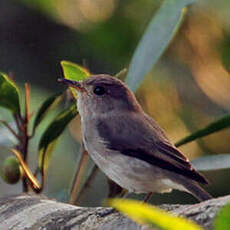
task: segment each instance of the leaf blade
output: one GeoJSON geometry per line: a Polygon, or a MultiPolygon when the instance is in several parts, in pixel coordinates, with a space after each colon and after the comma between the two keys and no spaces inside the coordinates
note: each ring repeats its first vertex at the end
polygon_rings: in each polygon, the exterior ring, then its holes
{"type": "Polygon", "coordinates": [[[145,204],[139,201],[130,200],[126,199],[110,199],[108,202],[109,205],[117,209],[121,212],[125,214],[132,219],[137,222],[141,224],[148,224],[151,226],[156,226],[156,225],[162,229],[173,230],[180,230],[184,229],[189,230],[201,230],[202,228],[198,226],[198,225],[191,221],[181,217],[177,217],[170,214],[169,213],[158,208],[150,205],[149,204],[145,204]]]}
{"type": "MultiPolygon", "coordinates": [[[[62,62],[61,60],[61,65],[63,72],[65,78],[70,80],[81,81],[85,79],[90,76],[90,72],[81,66],[75,63],[68,61],[63,60],[62,62]]],[[[75,97],[76,99],[77,95],[75,90],[71,88],[71,92],[72,92],[74,97],[75,97]]]]}
{"type": "Polygon", "coordinates": [[[41,106],[40,107],[37,113],[36,112],[36,116],[34,121],[33,130],[33,134],[35,130],[41,122],[45,116],[48,112],[50,110],[53,108],[60,102],[62,93],[58,93],[58,94],[53,95],[45,100],[41,106]]]}
{"type": "Polygon", "coordinates": [[[229,204],[225,206],[224,206],[217,215],[214,221],[214,229],[217,230],[229,230],[230,228],[230,204],[229,204]]]}
{"type": "Polygon", "coordinates": [[[230,127],[230,113],[222,118],[215,121],[211,123],[207,126],[197,131],[175,143],[175,146],[178,147],[185,144],[195,140],[199,138],[204,137],[211,134],[224,129],[230,127]]]}
{"type": "Polygon", "coordinates": [[[46,171],[48,166],[49,161],[53,150],[57,142],[59,137],[62,133],[71,120],[78,114],[78,112],[76,108],[76,104],[74,103],[66,109],[57,115],[53,121],[50,124],[43,134],[40,140],[39,145],[39,157],[38,155],[39,161],[39,168],[42,170],[46,171]]]}
{"type": "Polygon", "coordinates": [[[113,77],[117,78],[122,81],[125,82],[126,74],[127,76],[127,70],[128,72],[127,68],[124,68],[113,77]]]}
{"type": "Polygon", "coordinates": [[[229,169],[230,167],[230,154],[219,154],[215,155],[212,155],[199,157],[191,161],[192,164],[196,170],[201,171],[211,171],[216,170],[229,169]]]}
{"type": "Polygon", "coordinates": [[[165,0],[160,8],[157,13],[153,17],[148,26],[136,49],[132,58],[126,79],[126,83],[132,91],[136,91],[139,85],[143,78],[150,70],[154,64],[158,61],[162,54],[165,50],[175,34],[182,20],[184,12],[184,8],[189,4],[193,3],[195,0],[179,0],[175,1],[169,0],[165,0]]]}
{"type": "Polygon", "coordinates": [[[20,113],[21,110],[20,107],[19,90],[15,84],[11,81],[7,75],[0,72],[0,106],[1,106],[12,111],[14,113],[20,113]]]}

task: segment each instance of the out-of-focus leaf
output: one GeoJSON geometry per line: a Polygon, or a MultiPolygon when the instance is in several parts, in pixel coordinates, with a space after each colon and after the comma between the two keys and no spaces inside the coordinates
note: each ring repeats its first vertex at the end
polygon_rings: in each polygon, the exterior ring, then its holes
{"type": "Polygon", "coordinates": [[[41,106],[38,111],[36,115],[34,123],[33,132],[34,132],[37,127],[43,119],[48,112],[49,111],[53,108],[59,103],[61,99],[61,95],[63,94],[59,93],[57,94],[56,94],[46,99],[41,106]]]}
{"type": "Polygon", "coordinates": [[[114,76],[124,82],[127,74],[127,68],[122,69],[119,73],[118,73],[114,76]]]}
{"type": "Polygon", "coordinates": [[[109,200],[108,201],[108,205],[113,207],[117,209],[121,212],[125,214],[132,219],[140,224],[147,224],[151,226],[157,226],[162,229],[173,230],[199,230],[203,229],[196,224],[191,221],[181,217],[178,217],[174,216],[167,212],[155,207],[145,203],[138,201],[123,199],[111,199],[109,200]]]}
{"type": "Polygon", "coordinates": [[[195,140],[199,138],[203,137],[216,132],[224,129],[228,127],[230,127],[230,115],[227,115],[222,118],[218,120],[215,121],[204,128],[201,129],[184,138],[176,143],[175,146],[179,147],[180,146],[195,140]]]}
{"type": "Polygon", "coordinates": [[[141,82],[145,75],[149,72],[153,65],[157,62],[164,51],[175,34],[180,24],[183,17],[184,10],[187,5],[193,3],[195,0],[165,0],[160,8],[156,14],[152,19],[138,45],[131,61],[127,76],[126,81],[131,90],[136,91],[141,82]]]}
{"type": "Polygon", "coordinates": [[[49,161],[51,157],[52,152],[57,141],[59,136],[61,135],[65,128],[69,123],[78,113],[76,106],[76,104],[75,103],[60,113],[51,123],[45,131],[41,138],[39,145],[39,168],[45,171],[47,169],[49,161]]]}
{"type": "MultiPolygon", "coordinates": [[[[90,77],[90,72],[84,68],[79,65],[75,63],[63,60],[62,62],[61,60],[61,64],[63,72],[65,78],[71,80],[80,81],[86,79],[89,75],[90,77]]],[[[74,89],[70,88],[72,92],[74,97],[76,98],[77,97],[76,92],[74,89]]]]}
{"type": "Polygon", "coordinates": [[[37,10],[41,12],[41,13],[45,13],[48,17],[53,17],[51,18],[56,19],[56,6],[55,8],[56,1],[50,0],[38,0],[34,1],[28,0],[23,0],[19,2],[22,2],[29,7],[34,8],[32,9],[37,10]]]}
{"type": "Polygon", "coordinates": [[[0,106],[5,107],[5,108],[10,110],[14,113],[20,113],[20,108],[19,95],[19,91],[17,87],[9,78],[6,74],[0,73],[0,106]]]}
{"type": "Polygon", "coordinates": [[[209,171],[225,169],[230,168],[230,154],[216,154],[218,155],[213,155],[200,157],[193,160],[191,162],[194,167],[195,168],[200,171],[209,171]]]}
{"type": "Polygon", "coordinates": [[[217,230],[229,230],[230,228],[230,204],[229,204],[225,206],[219,211],[219,212],[216,217],[214,221],[214,229],[217,230]]]}

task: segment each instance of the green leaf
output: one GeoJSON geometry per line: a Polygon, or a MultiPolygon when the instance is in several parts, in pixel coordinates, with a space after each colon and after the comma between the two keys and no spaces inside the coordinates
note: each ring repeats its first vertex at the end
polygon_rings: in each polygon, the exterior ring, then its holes
{"type": "Polygon", "coordinates": [[[230,204],[229,204],[225,206],[224,206],[217,215],[214,221],[214,229],[217,230],[229,230],[230,228],[230,204]]]}
{"type": "Polygon", "coordinates": [[[60,102],[62,93],[57,93],[59,94],[56,94],[46,99],[41,106],[38,111],[35,118],[33,129],[33,134],[35,130],[40,123],[48,112],[49,111],[53,108],[60,102]]]}
{"type": "MultiPolygon", "coordinates": [[[[61,64],[63,71],[64,77],[67,79],[71,80],[80,81],[86,79],[89,75],[90,77],[90,72],[81,66],[75,63],[63,60],[62,62],[61,60],[61,64]]],[[[76,92],[72,87],[71,90],[75,98],[77,97],[76,92]]]]}
{"type": "Polygon", "coordinates": [[[51,123],[46,130],[42,136],[39,145],[39,168],[42,170],[46,171],[52,152],[59,137],[63,132],[66,127],[73,118],[78,114],[75,102],[74,104],[73,104],[69,107],[56,116],[56,117],[51,123]]]}
{"type": "Polygon", "coordinates": [[[202,228],[198,226],[198,225],[191,221],[181,217],[177,217],[172,215],[168,212],[162,210],[158,208],[142,202],[138,201],[131,200],[125,199],[111,199],[108,201],[108,205],[113,207],[117,209],[121,212],[125,214],[132,219],[140,224],[147,224],[151,226],[157,226],[162,229],[173,230],[201,230],[202,228]]]}
{"type": "Polygon", "coordinates": [[[199,171],[210,171],[217,170],[226,169],[230,168],[230,154],[219,154],[217,155],[213,155],[200,157],[193,160],[191,162],[194,167],[195,168],[199,171]]]}
{"type": "Polygon", "coordinates": [[[204,128],[201,129],[184,138],[176,143],[175,146],[179,147],[180,146],[195,140],[199,138],[203,137],[216,132],[224,129],[228,127],[230,127],[230,114],[229,114],[220,119],[215,121],[204,128]]]}
{"type": "Polygon", "coordinates": [[[127,74],[127,68],[125,68],[123,69],[114,76],[124,82],[127,74]]]}
{"type": "Polygon", "coordinates": [[[64,76],[67,79],[78,81],[84,80],[86,78],[90,75],[90,72],[81,66],[75,63],[63,60],[62,62],[61,60],[61,65],[63,70],[64,76]]]}
{"type": "Polygon", "coordinates": [[[136,91],[136,90],[146,74],[150,71],[152,67],[159,59],[162,54],[165,50],[175,34],[180,24],[183,17],[185,7],[189,4],[193,3],[195,0],[165,0],[160,8],[156,14],[152,19],[147,28],[136,49],[131,61],[129,69],[126,80],[127,85],[129,86],[131,90],[136,91]]]}
{"type": "Polygon", "coordinates": [[[20,113],[20,108],[19,95],[19,91],[17,87],[9,78],[6,74],[0,73],[0,106],[1,106],[12,111],[14,113],[20,113]]]}

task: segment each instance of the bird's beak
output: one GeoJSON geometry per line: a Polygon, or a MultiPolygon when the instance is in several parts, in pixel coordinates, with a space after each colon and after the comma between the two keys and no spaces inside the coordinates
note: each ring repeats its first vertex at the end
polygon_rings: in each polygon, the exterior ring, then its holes
{"type": "Polygon", "coordinates": [[[69,88],[70,87],[77,89],[77,90],[83,92],[81,91],[85,91],[87,90],[83,87],[81,82],[70,80],[63,78],[59,78],[58,81],[59,82],[66,84],[69,88]]]}

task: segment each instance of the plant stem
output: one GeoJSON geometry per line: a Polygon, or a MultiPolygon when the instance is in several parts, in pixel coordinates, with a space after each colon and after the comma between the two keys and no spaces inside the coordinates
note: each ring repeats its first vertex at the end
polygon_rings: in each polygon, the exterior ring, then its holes
{"type": "MultiPolygon", "coordinates": [[[[29,136],[28,129],[30,117],[29,114],[29,105],[30,93],[30,89],[28,83],[25,83],[25,117],[24,119],[20,117],[20,121],[21,119],[23,122],[23,141],[22,148],[21,150],[24,162],[27,164],[28,158],[28,152],[29,136]]],[[[27,180],[25,177],[23,180],[23,192],[28,192],[29,186],[28,188],[27,180]]]]}
{"type": "Polygon", "coordinates": [[[71,190],[70,194],[69,203],[71,204],[75,204],[76,201],[79,194],[80,188],[80,184],[82,180],[84,174],[86,170],[87,163],[89,159],[89,157],[88,153],[84,148],[82,144],[82,153],[78,169],[75,175],[74,181],[73,181],[71,190]]]}
{"type": "Polygon", "coordinates": [[[0,120],[0,124],[1,123],[7,128],[8,128],[9,131],[19,140],[20,140],[20,136],[14,131],[6,121],[2,120],[0,120]]]}
{"type": "Polygon", "coordinates": [[[95,165],[94,165],[92,170],[88,178],[87,179],[87,180],[83,186],[80,192],[79,193],[78,197],[76,199],[75,203],[77,203],[81,200],[83,195],[85,195],[86,191],[90,186],[92,182],[97,174],[98,170],[98,167],[95,165]]]}
{"type": "Polygon", "coordinates": [[[20,133],[22,132],[22,128],[21,125],[22,127],[20,116],[19,114],[14,114],[14,118],[17,126],[19,135],[20,135],[20,133]]]}

